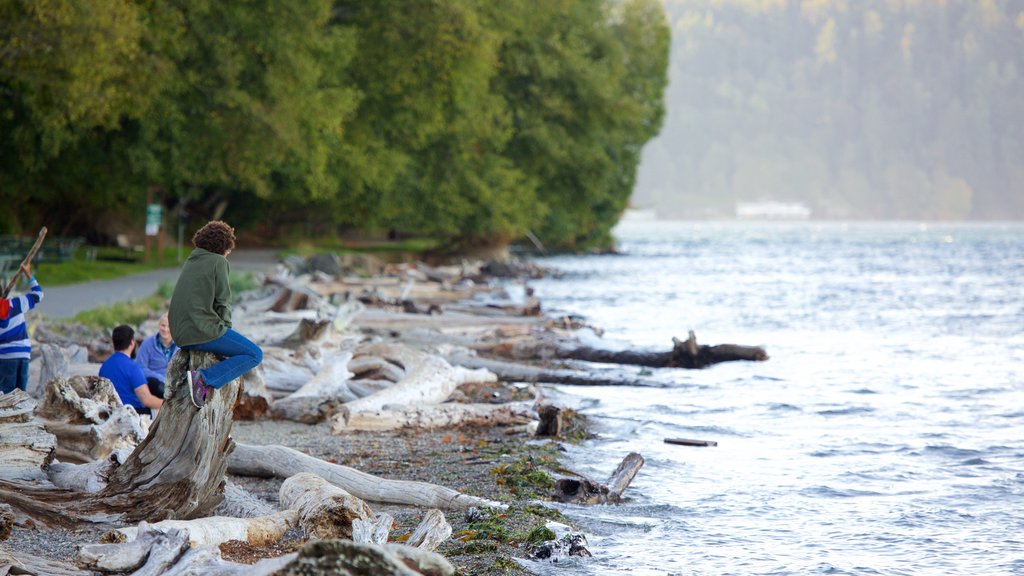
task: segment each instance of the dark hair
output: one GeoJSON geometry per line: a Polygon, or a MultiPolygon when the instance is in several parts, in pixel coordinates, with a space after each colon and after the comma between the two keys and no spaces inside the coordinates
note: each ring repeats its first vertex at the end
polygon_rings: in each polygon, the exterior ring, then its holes
{"type": "Polygon", "coordinates": [[[216,254],[226,255],[228,251],[233,249],[235,245],[235,240],[234,229],[223,221],[217,220],[208,223],[197,231],[192,239],[193,244],[196,248],[200,248],[216,254]]]}
{"type": "Polygon", "coordinates": [[[130,346],[134,338],[134,329],[127,325],[119,325],[113,329],[112,336],[112,341],[115,351],[120,351],[127,350],[130,346]]]}

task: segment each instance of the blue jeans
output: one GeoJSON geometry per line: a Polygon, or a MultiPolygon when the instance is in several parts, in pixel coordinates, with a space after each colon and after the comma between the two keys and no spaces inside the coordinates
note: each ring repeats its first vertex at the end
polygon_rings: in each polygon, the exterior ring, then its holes
{"type": "Polygon", "coordinates": [[[29,365],[29,359],[8,359],[0,360],[0,393],[8,393],[13,392],[16,387],[24,391],[27,390],[29,365]]]}
{"type": "Polygon", "coordinates": [[[216,364],[199,370],[205,385],[215,388],[219,388],[244,374],[261,363],[263,356],[262,350],[254,343],[230,328],[226,333],[213,341],[202,344],[180,347],[185,350],[193,350],[210,352],[225,358],[216,364]]]}

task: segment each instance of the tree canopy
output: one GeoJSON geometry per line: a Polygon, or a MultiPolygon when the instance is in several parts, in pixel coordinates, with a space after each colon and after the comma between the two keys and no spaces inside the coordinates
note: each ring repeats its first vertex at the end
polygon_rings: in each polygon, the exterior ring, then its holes
{"type": "Polygon", "coordinates": [[[205,0],[0,0],[0,199],[13,208],[0,219],[0,233],[17,233],[44,224],[61,234],[102,235],[114,217],[142,225],[147,188],[164,188],[167,207],[274,233],[296,229],[328,234],[344,230],[396,230],[433,236],[456,246],[511,241],[532,231],[553,248],[577,248],[603,244],[632,192],[641,146],[658,132],[663,118],[669,42],[669,25],[658,0],[579,0],[484,2],[477,0],[257,0],[232,4],[205,0]]]}

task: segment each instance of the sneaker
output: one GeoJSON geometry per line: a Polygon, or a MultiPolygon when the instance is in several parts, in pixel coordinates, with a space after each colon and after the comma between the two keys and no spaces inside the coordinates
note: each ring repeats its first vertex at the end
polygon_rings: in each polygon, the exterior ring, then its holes
{"type": "Polygon", "coordinates": [[[187,378],[190,389],[190,397],[193,404],[198,408],[204,406],[212,390],[210,387],[205,385],[201,374],[197,371],[187,371],[187,378]]]}

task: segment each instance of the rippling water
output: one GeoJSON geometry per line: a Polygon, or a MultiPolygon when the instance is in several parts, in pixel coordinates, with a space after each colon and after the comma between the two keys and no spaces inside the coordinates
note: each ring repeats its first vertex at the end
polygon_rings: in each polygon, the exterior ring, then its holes
{"type": "Polygon", "coordinates": [[[664,389],[559,387],[560,392],[592,419],[600,438],[568,449],[578,471],[603,480],[629,451],[640,452],[647,461],[627,492],[630,500],[621,506],[569,507],[563,511],[585,528],[594,558],[529,566],[540,574],[1024,574],[1024,230],[1023,224],[645,223],[617,228],[621,255],[547,258],[544,263],[563,271],[565,276],[532,284],[549,312],[577,313],[604,330],[604,344],[668,350],[673,335],[684,339],[692,328],[700,343],[762,345],[772,357],[767,363],[728,362],[699,371],[655,370],[652,377],[674,384],[664,389]],[[715,440],[718,447],[698,448],[663,444],[669,436],[715,440]]]}

